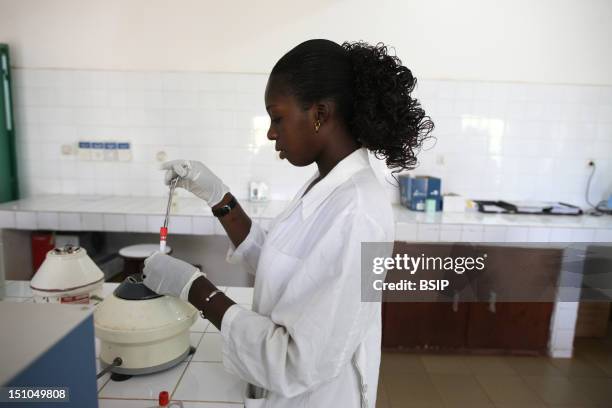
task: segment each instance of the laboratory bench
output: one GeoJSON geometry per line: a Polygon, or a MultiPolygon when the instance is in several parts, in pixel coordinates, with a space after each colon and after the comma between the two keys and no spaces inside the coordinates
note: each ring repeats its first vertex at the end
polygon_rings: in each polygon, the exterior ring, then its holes
{"type": "MultiPolygon", "coordinates": [[[[396,229],[395,239],[399,241],[458,242],[612,242],[612,216],[606,215],[598,217],[587,215],[572,216],[563,215],[488,214],[476,212],[450,213],[428,213],[411,211],[395,203],[393,207],[396,229]]],[[[134,232],[158,233],[165,213],[167,198],[161,197],[85,196],[81,195],[48,195],[28,198],[0,204],[0,228],[26,230],[79,231],[134,232]]],[[[170,233],[193,235],[225,235],[223,227],[199,198],[178,196],[172,213],[170,233]]],[[[252,202],[241,199],[240,204],[251,218],[265,226],[285,208],[287,201],[252,202]]]]}
{"type": "MultiPolygon", "coordinates": [[[[412,303],[391,303],[384,306],[383,340],[388,348],[396,349],[427,346],[436,343],[435,336],[442,335],[443,339],[462,338],[462,343],[451,347],[468,348],[475,344],[489,348],[505,350],[516,348],[506,339],[519,339],[523,328],[537,326],[538,336],[526,344],[527,349],[544,351],[555,357],[571,357],[578,302],[556,301],[544,304],[500,305],[495,315],[487,312],[489,305],[461,303],[457,305],[447,304],[428,305],[412,303]],[[516,322],[512,337],[505,334],[505,321],[516,322]],[[426,319],[428,315],[437,316],[440,320],[426,319]],[[408,328],[422,327],[418,332],[408,328]],[[475,319],[480,314],[486,319],[475,319]],[[486,323],[476,325],[477,320],[486,323]]],[[[422,243],[453,245],[460,243],[485,243],[492,246],[522,247],[526,244],[585,243],[612,243],[612,216],[565,215],[488,214],[476,212],[448,213],[443,212],[429,213],[411,211],[397,204],[393,204],[396,249],[422,243]]],[[[64,232],[95,231],[115,234],[148,233],[151,238],[160,231],[167,202],[166,197],[146,197],[46,195],[0,204],[0,229],[26,234],[30,231],[41,230],[64,232]]],[[[173,241],[184,243],[195,236],[224,239],[225,233],[219,222],[199,199],[180,195],[176,198],[170,222],[170,234],[176,234],[173,241]]],[[[252,202],[242,199],[240,203],[248,215],[265,228],[287,205],[287,201],[252,202]]],[[[224,255],[228,243],[211,241],[209,247],[215,247],[205,254],[209,258],[224,255]]],[[[541,276],[554,277],[558,271],[543,267],[541,276]]],[[[219,258],[210,272],[223,269],[224,262],[219,258]]],[[[218,282],[224,284],[249,286],[252,282],[218,282]]],[[[225,276],[238,276],[238,273],[229,274],[222,271],[225,276]]],[[[450,345],[437,342],[442,349],[450,345]]]]}
{"type": "MultiPolygon", "coordinates": [[[[242,380],[225,370],[222,363],[221,339],[219,331],[207,320],[199,317],[190,330],[191,345],[197,350],[183,362],[167,370],[157,373],[133,377],[121,382],[112,381],[107,373],[97,381],[99,408],[155,408],[159,391],[169,391],[172,401],[182,401],[183,408],[236,408],[242,406],[242,391],[245,384],[242,380]]],[[[32,294],[27,281],[6,281],[5,286],[0,288],[0,299],[4,302],[33,303],[32,294]]],[[[253,289],[244,287],[220,287],[231,299],[247,308],[251,308],[253,289]]],[[[103,296],[107,296],[117,287],[117,283],[103,283],[103,296]]],[[[98,358],[99,350],[99,340],[95,338],[96,370],[101,370],[98,358]]],[[[3,353],[9,353],[12,351],[4,349],[3,353]]],[[[77,308],[81,306],[69,306],[77,308]]]]}

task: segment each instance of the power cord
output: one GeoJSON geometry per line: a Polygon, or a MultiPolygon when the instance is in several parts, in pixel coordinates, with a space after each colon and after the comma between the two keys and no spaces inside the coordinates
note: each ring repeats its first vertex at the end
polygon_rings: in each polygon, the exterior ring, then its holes
{"type": "Polygon", "coordinates": [[[586,190],[585,195],[585,200],[592,208],[596,209],[597,205],[595,205],[590,202],[589,195],[590,187],[592,179],[596,169],[596,165],[595,165],[594,161],[589,161],[588,166],[593,168],[587,182],[586,190]]]}
{"type": "Polygon", "coordinates": [[[593,168],[589,177],[587,183],[585,195],[585,200],[592,208],[592,210],[588,212],[590,215],[599,216],[605,214],[612,214],[612,209],[604,207],[605,199],[595,204],[590,203],[589,195],[591,183],[593,177],[596,169],[595,161],[589,161],[588,165],[593,168]]]}

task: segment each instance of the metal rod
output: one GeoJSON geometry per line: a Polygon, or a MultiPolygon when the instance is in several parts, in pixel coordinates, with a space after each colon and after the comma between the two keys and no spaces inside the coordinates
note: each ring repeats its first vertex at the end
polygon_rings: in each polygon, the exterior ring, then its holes
{"type": "Polygon", "coordinates": [[[122,364],[122,360],[120,357],[116,357],[111,364],[110,364],[100,372],[97,375],[97,379],[101,378],[103,375],[110,371],[115,367],[123,365],[122,364]]]}
{"type": "Polygon", "coordinates": [[[178,175],[177,177],[176,177],[170,181],[170,189],[165,216],[163,227],[167,228],[169,223],[169,217],[173,196],[173,194],[176,187],[176,185],[179,179],[178,175]]]}

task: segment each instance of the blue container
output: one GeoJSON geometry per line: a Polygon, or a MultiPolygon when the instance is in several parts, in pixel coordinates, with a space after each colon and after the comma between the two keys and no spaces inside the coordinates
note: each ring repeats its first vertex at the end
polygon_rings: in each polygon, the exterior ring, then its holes
{"type": "Polygon", "coordinates": [[[418,176],[411,180],[410,209],[417,211],[425,211],[425,203],[426,199],[436,199],[436,211],[441,211],[442,207],[441,186],[441,179],[429,176],[418,176]]]}
{"type": "Polygon", "coordinates": [[[411,183],[412,177],[411,179],[410,175],[405,174],[398,176],[400,196],[400,203],[404,206],[410,208],[411,183]]]}

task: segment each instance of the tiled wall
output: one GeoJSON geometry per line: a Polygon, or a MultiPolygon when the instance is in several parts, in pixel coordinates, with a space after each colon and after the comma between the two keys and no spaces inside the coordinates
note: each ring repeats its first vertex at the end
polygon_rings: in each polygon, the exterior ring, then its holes
{"type": "MultiPolygon", "coordinates": [[[[310,168],[296,168],[277,158],[272,143],[265,138],[269,121],[262,101],[267,75],[246,74],[49,70],[14,69],[13,73],[22,195],[53,193],[107,194],[135,196],[166,195],[155,155],[163,151],[169,159],[186,158],[201,160],[212,168],[240,198],[247,196],[247,182],[254,179],[266,181],[270,185],[272,199],[289,199],[314,170],[310,168]],[[132,143],[133,160],[127,163],[79,161],[75,155],[61,155],[61,146],[79,141],[127,140],[132,143]]],[[[412,173],[436,175],[443,178],[443,191],[459,193],[472,198],[532,199],[558,200],[583,205],[588,172],[587,161],[594,158],[598,167],[591,188],[591,201],[600,200],[612,191],[612,87],[597,87],[454,81],[420,80],[416,93],[436,124],[435,137],[420,155],[420,166],[412,173]]]]}

